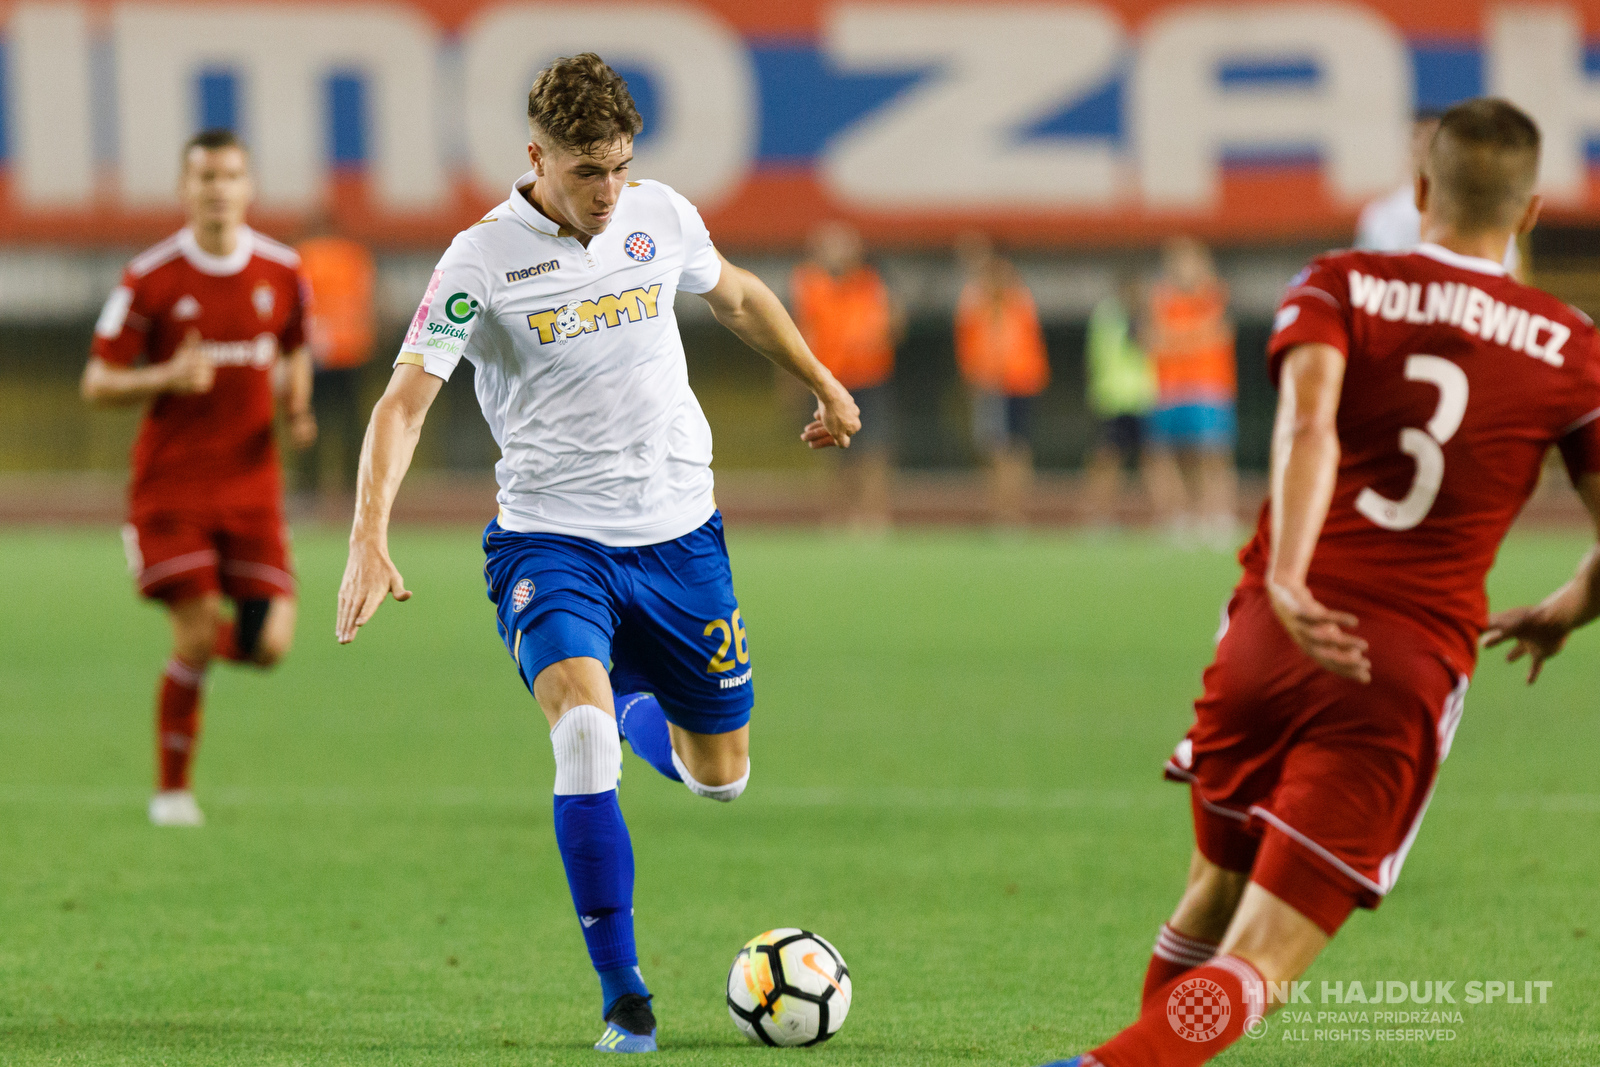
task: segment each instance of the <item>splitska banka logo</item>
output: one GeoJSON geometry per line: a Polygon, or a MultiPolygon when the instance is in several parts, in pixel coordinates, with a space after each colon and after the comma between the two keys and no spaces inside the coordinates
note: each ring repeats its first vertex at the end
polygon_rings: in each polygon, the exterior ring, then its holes
{"type": "Polygon", "coordinates": [[[597,331],[602,321],[608,327],[615,327],[624,322],[632,323],[657,317],[661,284],[657,283],[646,288],[634,288],[619,294],[602,296],[597,300],[576,300],[557,308],[548,309],[528,315],[529,328],[537,332],[541,345],[597,331]]]}

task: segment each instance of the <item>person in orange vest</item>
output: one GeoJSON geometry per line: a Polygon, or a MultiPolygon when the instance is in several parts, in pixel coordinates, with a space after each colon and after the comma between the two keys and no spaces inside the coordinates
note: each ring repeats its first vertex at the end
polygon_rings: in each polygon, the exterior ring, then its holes
{"type": "Polygon", "coordinates": [[[324,221],[313,227],[313,235],[298,245],[303,271],[313,295],[309,339],[315,364],[314,401],[318,423],[325,429],[316,450],[309,453],[301,471],[301,490],[308,493],[317,492],[330,465],[337,469],[337,488],[346,492],[353,489],[365,423],[360,393],[362,369],[372,356],[375,338],[375,264],[366,246],[338,234],[324,221]]]}
{"type": "Polygon", "coordinates": [[[1034,299],[1013,265],[998,253],[987,236],[973,233],[962,237],[957,248],[968,278],[959,299],[955,319],[955,346],[958,368],[970,391],[974,445],[988,458],[990,508],[996,522],[1017,526],[1026,521],[1026,500],[1034,477],[1030,430],[1033,401],[1050,382],[1050,367],[1034,299]]]}
{"type": "Polygon", "coordinates": [[[1160,519],[1182,540],[1196,533],[1202,541],[1219,549],[1231,548],[1236,526],[1236,472],[1234,466],[1237,381],[1234,326],[1227,314],[1228,291],[1217,277],[1208,249],[1195,238],[1177,237],[1164,245],[1161,276],[1148,293],[1146,349],[1155,365],[1158,389],[1156,407],[1149,420],[1152,455],[1151,487],[1160,519]],[[1194,492],[1187,487],[1182,466],[1193,470],[1194,492]]]}
{"type": "Polygon", "coordinates": [[[896,345],[903,330],[903,319],[878,271],[866,262],[861,234],[844,222],[829,222],[818,227],[811,236],[808,257],[794,268],[790,289],[794,319],[813,353],[851,393],[861,410],[862,431],[852,438],[851,448],[840,452],[835,499],[844,502],[848,525],[863,532],[885,531],[891,523],[893,411],[892,383],[896,345]]]}

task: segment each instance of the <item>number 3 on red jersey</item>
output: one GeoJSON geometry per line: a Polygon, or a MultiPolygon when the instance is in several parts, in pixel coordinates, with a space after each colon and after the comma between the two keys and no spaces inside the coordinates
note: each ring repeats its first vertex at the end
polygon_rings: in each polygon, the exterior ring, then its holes
{"type": "Polygon", "coordinates": [[[1416,471],[1412,485],[1403,499],[1396,501],[1386,498],[1369,487],[1362,490],[1354,505],[1361,514],[1380,527],[1395,531],[1409,530],[1419,525],[1426,517],[1438,496],[1444,475],[1445,459],[1442,448],[1458,431],[1466,411],[1469,397],[1469,384],[1466,374],[1454,363],[1438,356],[1418,354],[1407,357],[1404,373],[1407,380],[1434,384],[1441,391],[1438,404],[1425,429],[1406,427],[1400,433],[1400,450],[1415,460],[1416,471]]]}

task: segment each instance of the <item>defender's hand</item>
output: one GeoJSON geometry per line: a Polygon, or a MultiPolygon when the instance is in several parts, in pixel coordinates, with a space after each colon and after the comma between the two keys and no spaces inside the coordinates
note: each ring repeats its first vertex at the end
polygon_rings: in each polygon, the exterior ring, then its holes
{"type": "Polygon", "coordinates": [[[1350,632],[1358,626],[1358,618],[1347,613],[1333,611],[1321,605],[1304,585],[1292,587],[1268,580],[1267,587],[1274,612],[1293,641],[1321,667],[1337,675],[1366,684],[1371,682],[1371,664],[1366,655],[1368,642],[1350,632]]]}
{"type": "Polygon", "coordinates": [[[289,415],[289,430],[291,443],[297,450],[304,450],[315,444],[318,436],[318,426],[314,413],[309,410],[289,415]]]}
{"type": "Polygon", "coordinates": [[[1532,685],[1539,675],[1545,662],[1562,651],[1571,626],[1546,605],[1533,607],[1520,607],[1497,613],[1491,617],[1480,641],[1484,648],[1493,648],[1509,640],[1516,642],[1507,655],[1507,662],[1515,662],[1525,656],[1529,657],[1527,684],[1532,685]]]}
{"type": "Polygon", "coordinates": [[[837,387],[818,397],[819,402],[813,420],[802,432],[801,439],[812,449],[831,447],[848,448],[852,437],[861,430],[860,410],[850,394],[842,387],[837,387]]]}
{"type": "Polygon", "coordinates": [[[178,394],[189,395],[206,393],[211,389],[215,378],[215,366],[201,347],[202,339],[198,330],[191,328],[166,364],[168,371],[166,390],[178,394]]]}
{"type": "Polygon", "coordinates": [[[341,645],[353,641],[360,627],[368,622],[387,596],[392,594],[395,600],[404,602],[413,595],[406,588],[401,575],[390,559],[385,544],[364,541],[353,542],[339,591],[336,627],[336,638],[341,645]]]}

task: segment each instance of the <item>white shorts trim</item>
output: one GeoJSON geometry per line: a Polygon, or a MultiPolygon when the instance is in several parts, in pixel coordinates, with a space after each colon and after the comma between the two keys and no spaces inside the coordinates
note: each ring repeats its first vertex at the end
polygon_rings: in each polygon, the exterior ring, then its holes
{"type": "Polygon", "coordinates": [[[125,556],[130,574],[137,575],[144,569],[143,557],[139,544],[137,527],[131,523],[125,523],[121,529],[121,534],[125,556]]]}
{"type": "Polygon", "coordinates": [[[1347,863],[1303,833],[1292,827],[1275,814],[1257,804],[1249,809],[1251,814],[1264,820],[1331,865],[1364,888],[1381,896],[1386,892],[1384,887],[1362,875],[1347,863]]]}
{"type": "Polygon", "coordinates": [[[214,565],[218,562],[218,553],[213,549],[205,549],[181,555],[151,566],[139,572],[138,581],[141,589],[145,589],[159,581],[179,573],[214,565]]]}
{"type": "Polygon", "coordinates": [[[248,561],[228,561],[221,566],[224,573],[257,579],[277,586],[292,596],[296,591],[296,583],[294,577],[286,571],[270,565],[248,561]]]}
{"type": "MultiPolygon", "coordinates": [[[[1207,799],[1195,787],[1194,795],[1208,812],[1241,822],[1249,822],[1248,814],[1213,803],[1207,799]]],[[[1190,783],[1192,787],[1197,786],[1198,780],[1194,774],[1180,767],[1170,759],[1165,766],[1166,772],[1174,777],[1190,783]]]]}

